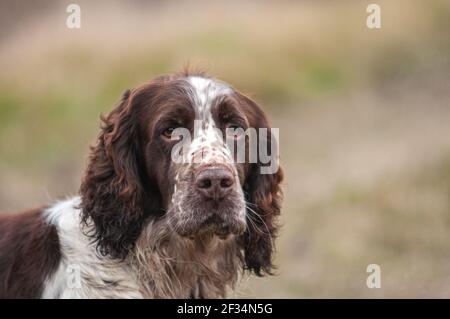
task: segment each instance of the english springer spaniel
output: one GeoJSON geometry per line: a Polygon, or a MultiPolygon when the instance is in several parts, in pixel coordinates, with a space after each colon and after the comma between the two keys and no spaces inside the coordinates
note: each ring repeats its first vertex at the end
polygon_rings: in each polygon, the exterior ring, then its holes
{"type": "MultiPolygon", "coordinates": [[[[261,169],[268,165],[259,158],[251,162],[251,147],[245,147],[244,161],[238,161],[224,140],[229,129],[264,129],[266,133],[257,135],[257,151],[266,146],[273,150],[273,132],[264,113],[256,103],[224,82],[200,74],[188,72],[161,76],[130,91],[125,92],[117,106],[102,121],[101,131],[91,153],[78,196],[41,208],[19,214],[1,215],[0,220],[0,298],[211,298],[224,297],[235,288],[239,278],[247,272],[262,276],[273,272],[272,256],[277,228],[276,219],[280,212],[282,172],[280,168],[270,173],[262,173],[261,169]],[[193,135],[191,140],[174,134],[180,128],[193,135]],[[184,145],[174,150],[182,139],[184,145]]],[[[244,146],[249,146],[250,134],[233,135],[232,144],[244,141],[244,146]]]]}

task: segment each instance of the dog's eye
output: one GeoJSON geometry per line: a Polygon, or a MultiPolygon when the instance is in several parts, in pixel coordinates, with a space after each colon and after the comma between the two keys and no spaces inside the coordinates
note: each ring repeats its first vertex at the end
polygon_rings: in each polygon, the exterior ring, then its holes
{"type": "Polygon", "coordinates": [[[226,128],[229,129],[234,130],[241,129],[243,128],[236,124],[230,124],[229,126],[228,124],[226,128]]]}
{"type": "Polygon", "coordinates": [[[246,130],[241,126],[237,124],[229,124],[227,125],[226,126],[226,130],[225,132],[227,136],[230,136],[235,138],[236,139],[240,138],[243,134],[244,133],[242,132],[246,130]]]}
{"type": "Polygon", "coordinates": [[[226,130],[227,129],[234,130],[241,129],[245,131],[245,128],[241,125],[237,123],[229,123],[225,125],[226,130]]]}
{"type": "Polygon", "coordinates": [[[166,138],[171,139],[172,135],[172,134],[175,129],[174,127],[170,127],[166,129],[162,132],[162,136],[166,138]]]}

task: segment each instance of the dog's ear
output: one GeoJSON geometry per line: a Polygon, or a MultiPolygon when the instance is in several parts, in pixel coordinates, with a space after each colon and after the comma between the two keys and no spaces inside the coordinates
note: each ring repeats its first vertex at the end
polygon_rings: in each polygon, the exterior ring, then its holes
{"type": "Polygon", "coordinates": [[[247,207],[246,215],[248,228],[244,235],[243,240],[245,263],[245,268],[259,276],[272,273],[274,266],[272,262],[272,254],[274,250],[274,241],[278,230],[277,218],[280,214],[282,197],[281,184],[283,177],[282,169],[278,165],[278,143],[272,130],[264,113],[256,103],[243,95],[239,94],[240,99],[245,103],[253,125],[258,130],[258,162],[252,164],[244,185],[244,190],[246,195],[247,207]],[[275,169],[271,170],[261,161],[259,150],[261,146],[272,152],[270,161],[276,161],[275,169]]]}
{"type": "Polygon", "coordinates": [[[92,146],[87,169],[80,189],[82,217],[87,233],[96,241],[98,250],[103,255],[109,255],[115,258],[124,258],[129,250],[133,245],[141,230],[144,219],[144,192],[140,175],[138,133],[136,113],[133,109],[133,94],[129,90],[123,94],[121,101],[108,116],[102,118],[101,130],[96,145],[92,146]]]}

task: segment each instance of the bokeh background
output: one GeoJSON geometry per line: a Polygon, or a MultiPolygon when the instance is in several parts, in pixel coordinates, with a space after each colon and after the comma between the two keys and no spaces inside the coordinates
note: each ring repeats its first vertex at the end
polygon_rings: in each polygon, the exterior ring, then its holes
{"type": "Polygon", "coordinates": [[[140,1],[12,1],[0,1],[0,211],[15,211],[43,204],[77,192],[89,145],[98,134],[99,114],[108,112],[124,91],[160,74],[180,70],[186,63],[204,69],[254,97],[270,115],[274,127],[280,128],[280,153],[286,176],[282,228],[276,256],[277,277],[244,279],[236,296],[244,297],[332,298],[355,297],[450,297],[450,1],[386,1],[140,1]],[[382,29],[371,30],[366,27],[366,6],[372,2],[381,5],[382,29]],[[72,2],[81,5],[81,29],[67,29],[65,8],[72,2]],[[373,263],[381,265],[381,289],[369,289],[366,285],[366,266],[373,263]]]}

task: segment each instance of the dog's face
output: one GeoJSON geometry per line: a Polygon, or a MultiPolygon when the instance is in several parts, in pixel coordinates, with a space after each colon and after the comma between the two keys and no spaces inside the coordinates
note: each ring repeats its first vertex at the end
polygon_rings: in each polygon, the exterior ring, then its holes
{"type": "MultiPolygon", "coordinates": [[[[142,123],[141,131],[147,138],[144,154],[147,174],[155,181],[161,193],[163,207],[170,227],[182,236],[192,237],[210,232],[224,238],[231,234],[239,235],[244,232],[246,225],[246,209],[243,188],[248,171],[248,166],[235,160],[238,152],[232,152],[226,142],[231,129],[247,129],[249,123],[237,94],[230,86],[216,80],[195,76],[191,76],[184,78],[171,80],[159,88],[158,96],[148,108],[147,117],[142,123]]],[[[231,139],[246,139],[244,135],[234,134],[231,139]]]]}
{"type": "Polygon", "coordinates": [[[268,122],[263,112],[254,102],[223,82],[202,76],[185,74],[163,76],[124,94],[120,103],[105,119],[97,145],[93,148],[85,178],[81,187],[83,217],[85,221],[92,220],[95,226],[94,235],[101,253],[123,258],[131,248],[146,222],[153,218],[166,223],[170,230],[182,237],[193,238],[207,234],[224,239],[233,236],[245,252],[246,267],[258,273],[271,271],[271,255],[276,228],[275,218],[279,213],[281,168],[270,174],[262,174],[260,170],[267,162],[262,163],[259,158],[252,156],[265,146],[273,154],[273,142],[268,122]],[[269,129],[263,134],[247,134],[249,129],[269,129]]]}

